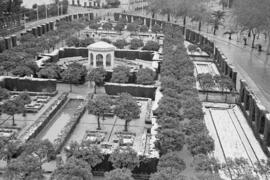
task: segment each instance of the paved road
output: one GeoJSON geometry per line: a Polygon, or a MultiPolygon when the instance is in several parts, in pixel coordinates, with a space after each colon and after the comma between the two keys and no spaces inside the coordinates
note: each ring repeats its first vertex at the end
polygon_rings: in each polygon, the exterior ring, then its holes
{"type": "Polygon", "coordinates": [[[219,47],[224,54],[228,59],[228,60],[236,69],[238,73],[238,79],[242,79],[246,80],[250,87],[254,92],[256,96],[260,99],[263,105],[270,111],[270,56],[268,56],[264,53],[260,53],[254,49],[249,48],[244,46],[240,43],[233,43],[226,41],[222,38],[214,37],[208,34],[204,34],[214,41],[217,47],[219,47]]]}

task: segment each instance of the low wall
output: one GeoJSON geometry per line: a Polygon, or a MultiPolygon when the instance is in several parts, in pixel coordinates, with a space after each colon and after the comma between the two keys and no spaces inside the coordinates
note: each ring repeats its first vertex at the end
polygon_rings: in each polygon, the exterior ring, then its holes
{"type": "Polygon", "coordinates": [[[155,99],[155,95],[157,87],[155,86],[142,85],[134,84],[128,84],[110,83],[105,83],[105,85],[104,85],[106,93],[110,95],[118,95],[119,93],[123,93],[125,92],[131,94],[132,96],[139,97],[150,98],[153,100],[155,99]]]}
{"type": "Polygon", "coordinates": [[[246,118],[247,119],[249,124],[252,128],[255,135],[259,141],[262,145],[265,152],[268,156],[270,156],[270,152],[268,148],[266,147],[270,147],[270,114],[257,98],[244,80],[240,80],[240,92],[239,105],[246,118]]]}

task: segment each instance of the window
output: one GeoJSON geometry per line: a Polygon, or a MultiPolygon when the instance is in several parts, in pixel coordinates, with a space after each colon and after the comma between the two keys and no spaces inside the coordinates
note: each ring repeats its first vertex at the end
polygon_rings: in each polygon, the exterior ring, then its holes
{"type": "Polygon", "coordinates": [[[100,54],[99,53],[96,57],[96,66],[99,67],[103,67],[103,56],[100,54]]]}
{"type": "Polygon", "coordinates": [[[91,52],[90,57],[90,65],[93,66],[94,62],[93,55],[91,52]]]}
{"type": "Polygon", "coordinates": [[[106,67],[110,67],[111,65],[111,54],[108,54],[106,57],[106,67]]]}

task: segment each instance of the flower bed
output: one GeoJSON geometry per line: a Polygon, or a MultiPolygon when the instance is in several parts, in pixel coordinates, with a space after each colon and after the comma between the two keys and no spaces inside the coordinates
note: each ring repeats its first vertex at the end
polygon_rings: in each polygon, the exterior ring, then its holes
{"type": "Polygon", "coordinates": [[[85,110],[85,106],[87,101],[86,101],[83,103],[78,107],[77,106],[76,112],[75,112],[70,120],[64,127],[61,131],[60,133],[54,141],[54,145],[56,150],[56,152],[60,152],[60,151],[71,134],[75,128],[79,121],[82,115],[84,114],[85,110]]]}
{"type": "Polygon", "coordinates": [[[19,138],[22,142],[25,142],[31,139],[32,138],[36,137],[36,135],[40,132],[42,128],[46,126],[46,125],[59,109],[64,103],[67,99],[67,97],[68,93],[62,93],[60,97],[51,105],[50,106],[39,118],[39,119],[32,124],[19,138]]]}

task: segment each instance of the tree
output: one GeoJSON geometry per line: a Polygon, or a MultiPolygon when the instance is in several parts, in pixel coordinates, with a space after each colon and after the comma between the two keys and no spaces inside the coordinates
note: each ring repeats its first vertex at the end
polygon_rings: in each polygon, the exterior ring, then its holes
{"type": "Polygon", "coordinates": [[[41,163],[39,162],[38,158],[32,155],[28,155],[24,156],[21,156],[16,159],[11,160],[11,161],[7,166],[6,170],[5,175],[8,179],[36,179],[40,180],[43,179],[43,171],[41,167],[41,163]]]}
{"type": "Polygon", "coordinates": [[[160,157],[157,168],[159,172],[160,171],[166,169],[172,172],[174,170],[178,171],[179,173],[186,169],[186,165],[183,159],[180,157],[179,152],[173,151],[175,152],[170,152],[160,157]]]}
{"type": "MultiPolygon", "coordinates": [[[[24,92],[20,94],[19,95],[17,98],[17,100],[21,102],[25,107],[26,104],[30,104],[32,100],[31,99],[30,95],[26,92],[24,92]]],[[[26,111],[24,110],[26,110],[24,107],[23,116],[27,115],[26,114],[26,111]]]]}
{"type": "Polygon", "coordinates": [[[162,170],[157,172],[153,174],[151,174],[150,179],[151,180],[186,180],[186,178],[182,175],[179,173],[180,172],[174,169],[171,170],[165,169],[162,170]]]}
{"type": "Polygon", "coordinates": [[[80,159],[86,162],[92,167],[94,167],[99,164],[103,161],[104,157],[99,147],[95,145],[91,144],[91,142],[87,141],[82,141],[81,145],[76,142],[71,142],[70,147],[69,154],[66,156],[69,158],[74,157],[72,158],[79,159],[80,159]]]}
{"type": "Polygon", "coordinates": [[[38,72],[38,76],[41,78],[56,79],[60,79],[61,77],[61,71],[62,71],[60,67],[58,65],[54,64],[49,64],[47,65],[38,72]]]}
{"type": "Polygon", "coordinates": [[[125,131],[128,131],[128,123],[134,119],[139,117],[140,113],[141,112],[139,107],[136,101],[130,94],[126,93],[121,93],[117,100],[117,103],[114,110],[115,111],[115,115],[121,119],[125,120],[125,131]]]}
{"type": "Polygon", "coordinates": [[[199,173],[196,177],[201,180],[223,180],[225,179],[221,178],[219,174],[217,173],[212,174],[214,173],[199,173]]]}
{"type": "Polygon", "coordinates": [[[0,86],[0,101],[5,100],[3,99],[8,99],[10,96],[10,94],[8,90],[4,88],[1,88],[0,86]]]}
{"type": "Polygon", "coordinates": [[[91,29],[97,30],[96,31],[97,33],[98,28],[99,30],[100,24],[96,23],[98,22],[94,20],[90,22],[89,27],[91,29]]]}
{"type": "Polygon", "coordinates": [[[16,76],[24,77],[25,76],[29,76],[33,74],[33,72],[29,67],[22,65],[24,66],[17,66],[13,71],[12,69],[12,74],[16,76]]]}
{"type": "MultiPolygon", "coordinates": [[[[204,91],[208,91],[215,86],[215,83],[213,77],[210,73],[202,73],[204,74],[199,74],[198,73],[197,78],[200,84],[200,86],[204,91]]],[[[206,94],[206,102],[208,99],[208,92],[206,92],[207,96],[206,94]]]]}
{"type": "Polygon", "coordinates": [[[192,21],[197,21],[198,23],[198,31],[201,31],[201,27],[203,22],[209,22],[209,20],[211,17],[211,15],[207,8],[206,6],[205,8],[205,3],[200,2],[200,3],[195,4],[192,8],[190,12],[191,20],[192,21]]]}
{"type": "Polygon", "coordinates": [[[19,140],[15,140],[7,141],[3,140],[5,141],[0,144],[4,146],[1,146],[0,153],[0,159],[2,160],[6,160],[7,164],[9,164],[9,163],[14,156],[19,152],[20,148],[20,146],[21,142],[19,140]]]}
{"type": "Polygon", "coordinates": [[[259,32],[263,32],[264,30],[268,36],[269,41],[267,48],[267,53],[269,53],[270,51],[270,22],[270,15],[269,8],[270,2],[266,0],[260,0],[256,1],[248,0],[239,0],[234,3],[233,14],[234,14],[236,18],[236,22],[241,26],[243,30],[246,30],[252,33],[253,37],[252,44],[252,48],[256,47],[255,46],[255,42],[256,36],[259,32]]]}
{"type": "Polygon", "coordinates": [[[162,129],[157,135],[157,139],[158,139],[155,144],[156,148],[160,151],[160,154],[165,154],[170,151],[181,151],[185,143],[185,135],[183,134],[184,133],[178,130],[180,129],[162,129]]]}
{"type": "Polygon", "coordinates": [[[263,175],[266,175],[264,176],[269,177],[270,173],[270,159],[266,159],[268,160],[261,160],[255,163],[255,167],[256,171],[263,175]]]}
{"type": "Polygon", "coordinates": [[[127,26],[127,30],[131,32],[137,32],[139,29],[139,25],[137,23],[133,22],[134,23],[129,23],[127,26]]]}
{"type": "Polygon", "coordinates": [[[112,75],[111,82],[116,83],[126,83],[130,80],[129,79],[130,68],[126,66],[118,66],[114,68],[113,71],[112,75]]]}
{"type": "Polygon", "coordinates": [[[229,177],[233,176],[231,177],[234,179],[244,180],[244,177],[250,176],[249,177],[253,175],[253,168],[249,163],[247,159],[240,157],[242,158],[234,158],[236,159],[227,158],[226,164],[223,164],[222,167],[223,172],[229,177]]]}
{"type": "Polygon", "coordinates": [[[92,180],[93,178],[93,176],[91,172],[91,166],[86,162],[80,159],[74,158],[69,158],[66,163],[60,166],[54,171],[52,175],[51,180],[65,180],[69,179],[84,180],[92,180]]]}
{"type": "Polygon", "coordinates": [[[126,168],[132,171],[135,167],[139,166],[140,161],[138,156],[137,155],[136,151],[134,150],[130,147],[124,148],[119,147],[115,149],[111,155],[110,154],[109,160],[112,164],[114,168],[126,168]]]}
{"type": "MultiPolygon", "coordinates": [[[[228,91],[226,90],[232,91],[234,87],[234,83],[232,81],[230,77],[223,75],[219,76],[215,76],[214,79],[219,86],[220,86],[222,93],[223,95],[224,91],[224,90],[228,91]]],[[[227,95],[226,93],[225,102],[227,101],[227,95]]]]}
{"type": "Polygon", "coordinates": [[[110,112],[111,108],[111,103],[112,105],[111,98],[109,96],[105,95],[98,97],[94,99],[90,99],[88,102],[87,108],[89,113],[93,114],[97,116],[98,128],[96,129],[101,130],[100,121],[100,117],[103,116],[104,118],[105,113],[106,113],[110,112]]]}
{"type": "Polygon", "coordinates": [[[71,36],[71,37],[66,40],[66,45],[69,47],[73,47],[71,46],[78,47],[80,46],[80,41],[78,37],[71,36]]]}
{"type": "Polygon", "coordinates": [[[146,25],[142,25],[141,27],[140,25],[140,32],[148,32],[148,27],[146,25]]]}
{"type": "Polygon", "coordinates": [[[103,85],[106,74],[106,72],[104,68],[94,68],[96,69],[92,69],[89,73],[87,77],[88,80],[93,82],[95,83],[94,90],[94,94],[96,94],[96,86],[100,86],[103,85]]]}
{"type": "Polygon", "coordinates": [[[204,154],[206,155],[214,150],[214,141],[208,134],[204,133],[199,133],[201,134],[195,134],[191,136],[188,140],[188,149],[190,150],[191,154],[195,155],[200,154],[204,154]]]}
{"type": "Polygon", "coordinates": [[[156,24],[154,26],[153,24],[151,31],[152,29],[152,32],[156,34],[156,35],[162,31],[160,30],[162,30],[160,25],[156,24]]]}
{"type": "Polygon", "coordinates": [[[198,154],[194,157],[193,164],[194,166],[196,171],[204,173],[214,173],[212,172],[218,173],[221,167],[221,165],[217,159],[213,157],[208,157],[208,155],[202,154],[198,154]]]}
{"type": "Polygon", "coordinates": [[[127,44],[127,42],[123,39],[117,39],[119,40],[115,40],[117,41],[112,44],[117,47],[119,49],[123,49],[127,44]]]}
{"type": "Polygon", "coordinates": [[[56,158],[56,151],[53,145],[48,139],[39,141],[41,140],[32,139],[25,144],[24,144],[23,148],[24,150],[23,155],[30,155],[34,154],[38,159],[41,164],[46,163],[44,162],[48,161],[52,160],[56,158]]]}
{"type": "Polygon", "coordinates": [[[112,23],[108,22],[105,22],[102,26],[103,30],[109,31],[110,29],[111,31],[113,26],[112,23]]]}
{"type": "Polygon", "coordinates": [[[15,114],[19,114],[24,112],[25,110],[24,105],[22,101],[17,99],[13,99],[15,100],[9,100],[4,103],[2,107],[3,114],[4,113],[5,113],[11,116],[12,116],[12,125],[15,126],[16,126],[15,121],[15,114]]]}
{"type": "Polygon", "coordinates": [[[106,1],[108,4],[109,5],[113,8],[118,8],[120,4],[120,1],[118,0],[106,0],[106,1]]]}
{"type": "Polygon", "coordinates": [[[87,72],[85,67],[80,64],[76,63],[74,63],[69,65],[68,64],[67,69],[64,70],[61,74],[62,79],[64,82],[68,82],[70,85],[70,92],[72,92],[72,84],[76,84],[81,82],[79,81],[81,81],[84,76],[85,78],[85,76],[87,72]]]}
{"type": "Polygon", "coordinates": [[[157,51],[158,51],[160,47],[158,43],[154,41],[150,41],[152,40],[148,41],[147,42],[143,48],[142,49],[142,50],[157,51]]]}
{"type": "Polygon", "coordinates": [[[91,44],[95,43],[95,40],[92,38],[87,38],[80,40],[79,44],[80,42],[80,47],[86,47],[90,45],[91,44]]]}
{"type": "Polygon", "coordinates": [[[109,172],[105,172],[105,180],[134,180],[134,177],[133,179],[132,174],[130,170],[125,168],[121,169],[117,168],[118,169],[115,169],[109,172]]]}
{"type": "Polygon", "coordinates": [[[151,85],[155,83],[154,78],[155,80],[155,73],[152,69],[146,68],[142,68],[138,70],[137,74],[136,78],[137,76],[137,80],[136,80],[138,84],[149,85],[151,85]]]}
{"type": "Polygon", "coordinates": [[[225,14],[225,12],[224,11],[216,10],[218,11],[214,11],[212,14],[212,18],[210,20],[210,25],[211,23],[214,29],[213,34],[216,35],[216,31],[218,30],[220,26],[223,26],[223,22],[225,19],[224,20],[225,14]]]}
{"type": "Polygon", "coordinates": [[[137,49],[140,47],[142,47],[144,44],[142,40],[140,39],[135,38],[131,40],[130,43],[130,49],[136,50],[137,49]]]}
{"type": "Polygon", "coordinates": [[[125,27],[125,23],[124,23],[120,21],[118,22],[117,23],[114,28],[115,31],[119,31],[120,33],[121,35],[121,33],[124,29],[125,27]]]}

